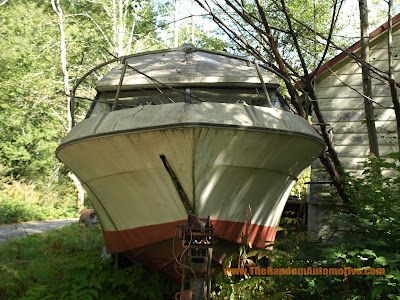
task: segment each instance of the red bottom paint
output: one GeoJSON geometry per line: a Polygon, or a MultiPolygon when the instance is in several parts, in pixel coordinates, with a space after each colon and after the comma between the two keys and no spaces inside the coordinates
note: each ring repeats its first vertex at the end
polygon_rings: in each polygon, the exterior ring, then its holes
{"type": "MultiPolygon", "coordinates": [[[[119,253],[153,244],[173,238],[177,234],[177,225],[185,224],[188,220],[183,220],[179,221],[153,225],[145,226],[119,231],[107,231],[103,232],[106,248],[109,253],[119,253]]],[[[250,224],[248,228],[245,228],[246,224],[242,222],[238,222],[218,220],[212,220],[212,224],[214,225],[217,238],[223,239],[234,242],[240,242],[239,237],[241,233],[247,231],[247,234],[253,246],[260,248],[264,247],[266,241],[271,242],[275,240],[276,232],[274,228],[275,227],[250,224]]]]}
{"type": "Polygon", "coordinates": [[[238,238],[242,232],[247,232],[247,235],[253,246],[260,248],[263,248],[267,242],[272,242],[275,240],[276,232],[274,227],[270,226],[265,226],[254,224],[249,224],[248,228],[244,227],[248,225],[242,222],[238,222],[218,220],[212,220],[212,224],[214,225],[216,233],[220,235],[217,237],[230,241],[237,242],[241,242],[238,238]]]}

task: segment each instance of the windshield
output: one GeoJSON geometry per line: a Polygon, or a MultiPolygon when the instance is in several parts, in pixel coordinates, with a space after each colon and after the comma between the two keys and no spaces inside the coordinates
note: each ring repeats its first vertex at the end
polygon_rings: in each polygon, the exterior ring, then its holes
{"type": "MultiPolygon", "coordinates": [[[[190,88],[164,89],[139,89],[131,91],[121,91],[118,98],[116,110],[125,109],[146,105],[157,105],[181,102],[193,104],[199,104],[202,102],[227,103],[240,103],[257,106],[266,106],[266,96],[261,88],[218,88],[198,87],[190,88]]],[[[88,112],[87,117],[98,115],[110,112],[115,98],[115,92],[99,92],[88,112]]],[[[274,90],[268,90],[268,94],[274,108],[286,110],[286,106],[280,102],[274,90]]]]}

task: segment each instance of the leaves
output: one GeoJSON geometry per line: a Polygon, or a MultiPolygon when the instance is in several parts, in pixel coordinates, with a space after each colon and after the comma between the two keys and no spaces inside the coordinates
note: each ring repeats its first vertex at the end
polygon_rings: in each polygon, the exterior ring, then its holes
{"type": "Polygon", "coordinates": [[[388,264],[388,263],[385,257],[381,256],[379,258],[378,256],[375,260],[376,265],[374,266],[379,266],[379,265],[383,266],[387,266],[388,264]]]}
{"type": "Polygon", "coordinates": [[[60,189],[43,188],[39,188],[35,185],[31,183],[27,183],[20,181],[14,181],[5,183],[0,181],[0,201],[1,205],[0,214],[0,224],[16,223],[37,220],[42,220],[77,217],[74,199],[68,198],[67,197],[59,198],[60,189]]]}

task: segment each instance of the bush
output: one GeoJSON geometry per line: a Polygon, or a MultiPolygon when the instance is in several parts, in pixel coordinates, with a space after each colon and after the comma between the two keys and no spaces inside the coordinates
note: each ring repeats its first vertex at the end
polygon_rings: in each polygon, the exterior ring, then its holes
{"type": "Polygon", "coordinates": [[[15,181],[15,180],[8,183],[0,183],[0,224],[6,224],[30,221],[36,221],[54,219],[78,217],[77,216],[75,201],[71,197],[61,196],[61,192],[53,187],[39,188],[35,185],[31,183],[26,183],[23,181],[15,181]]]}

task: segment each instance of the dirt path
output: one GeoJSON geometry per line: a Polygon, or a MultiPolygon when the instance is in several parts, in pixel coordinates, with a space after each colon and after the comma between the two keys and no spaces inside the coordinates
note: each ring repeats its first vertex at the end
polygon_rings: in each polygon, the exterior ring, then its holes
{"type": "Polygon", "coordinates": [[[0,226],[0,245],[10,239],[24,237],[24,236],[43,232],[61,227],[69,224],[78,222],[79,218],[74,218],[70,219],[54,220],[49,221],[31,222],[13,224],[0,226]]]}

